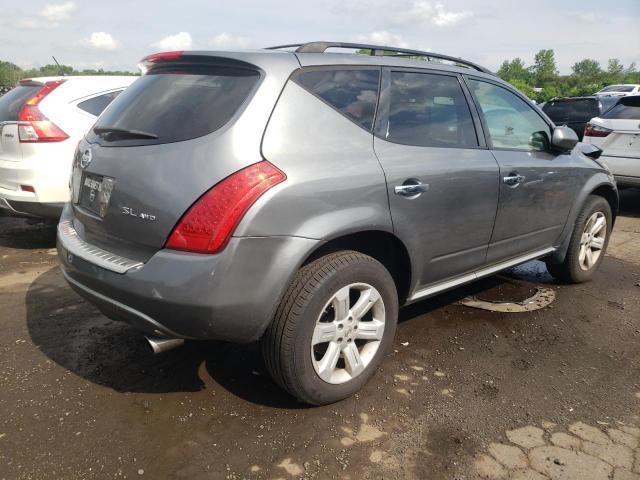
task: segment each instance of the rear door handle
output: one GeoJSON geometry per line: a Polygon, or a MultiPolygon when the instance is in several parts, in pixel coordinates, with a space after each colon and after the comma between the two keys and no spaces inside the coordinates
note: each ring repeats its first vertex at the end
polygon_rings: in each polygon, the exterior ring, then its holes
{"type": "Polygon", "coordinates": [[[525,176],[521,175],[516,172],[513,172],[508,175],[504,177],[503,178],[503,182],[507,185],[514,188],[518,186],[524,182],[526,178],[525,176]]]}
{"type": "Polygon", "coordinates": [[[425,192],[429,190],[429,184],[424,184],[416,180],[411,179],[405,181],[402,185],[398,185],[394,187],[394,194],[407,198],[415,198],[425,192]]]}

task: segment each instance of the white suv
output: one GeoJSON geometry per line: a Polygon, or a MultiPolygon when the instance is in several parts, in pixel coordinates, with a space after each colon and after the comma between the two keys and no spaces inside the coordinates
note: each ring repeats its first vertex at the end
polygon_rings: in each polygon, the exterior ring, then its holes
{"type": "Polygon", "coordinates": [[[636,95],[640,94],[640,85],[636,84],[618,84],[614,85],[610,85],[603,88],[599,91],[594,94],[599,96],[602,95],[623,96],[636,95]]]}
{"type": "Polygon", "coordinates": [[[619,186],[624,187],[640,187],[640,95],[621,97],[616,105],[598,117],[592,118],[586,125],[584,133],[583,142],[592,144],[603,150],[600,160],[604,162],[614,175],[619,186]]]}
{"type": "Polygon", "coordinates": [[[41,217],[59,217],[63,204],[69,200],[69,179],[73,155],[78,142],[110,102],[138,77],[132,76],[76,76],[70,77],[46,77],[23,80],[14,88],[0,98],[0,207],[17,214],[41,217]]]}

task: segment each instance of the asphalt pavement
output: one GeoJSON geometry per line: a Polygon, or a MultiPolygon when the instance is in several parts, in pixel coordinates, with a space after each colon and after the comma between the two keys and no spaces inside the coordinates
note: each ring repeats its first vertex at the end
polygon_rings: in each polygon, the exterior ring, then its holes
{"type": "Polygon", "coordinates": [[[538,261],[401,310],[401,321],[393,348],[374,379],[357,396],[327,407],[311,408],[297,403],[277,388],[267,376],[256,347],[212,342],[187,342],[186,347],[154,356],[140,334],[124,324],[110,321],[69,289],[56,266],[55,226],[45,223],[0,216],[0,479],[13,480],[141,478],[162,479],[288,479],[299,478],[390,479],[555,478],[638,480],[640,470],[640,191],[623,191],[623,205],[610,250],[593,282],[579,285],[556,285],[538,261]],[[460,305],[458,299],[472,295],[485,300],[523,300],[542,286],[553,289],[556,300],[542,309],[519,313],[494,312],[460,305]]]}

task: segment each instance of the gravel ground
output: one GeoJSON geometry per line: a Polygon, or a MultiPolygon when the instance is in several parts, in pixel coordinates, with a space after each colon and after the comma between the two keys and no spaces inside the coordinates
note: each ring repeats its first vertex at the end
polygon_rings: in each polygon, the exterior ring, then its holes
{"type": "Polygon", "coordinates": [[[613,247],[592,283],[567,286],[555,285],[539,261],[402,310],[396,341],[381,370],[358,396],[327,407],[307,408],[283,394],[266,375],[256,347],[190,341],[185,347],[154,357],[137,331],[105,318],[66,286],[56,266],[54,226],[0,216],[0,454],[0,479],[105,479],[109,478],[196,479],[291,479],[295,478],[402,479],[545,478],[638,480],[640,472],[638,445],[640,416],[640,191],[626,191],[613,247]],[[484,299],[521,300],[541,285],[555,289],[556,301],[542,310],[520,313],[498,313],[457,305],[458,298],[473,294],[484,299]]]}

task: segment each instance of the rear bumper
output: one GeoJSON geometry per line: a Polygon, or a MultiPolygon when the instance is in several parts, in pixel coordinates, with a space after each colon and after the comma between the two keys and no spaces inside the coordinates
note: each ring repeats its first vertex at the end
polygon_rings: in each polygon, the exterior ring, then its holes
{"type": "MultiPolygon", "coordinates": [[[[63,273],[70,286],[112,319],[126,322],[148,334],[180,338],[225,340],[242,343],[254,341],[261,337],[272,318],[279,302],[292,277],[302,262],[319,241],[297,237],[263,237],[233,238],[221,253],[214,255],[191,254],[169,250],[160,250],[144,264],[120,273],[103,268],[84,258],[75,256],[66,249],[59,228],[58,237],[58,252],[63,273]]],[[[63,220],[69,220],[68,208],[63,214],[63,220]]]]}
{"type": "Polygon", "coordinates": [[[12,215],[19,216],[31,217],[52,218],[56,219],[60,217],[64,207],[64,203],[55,203],[47,204],[31,201],[19,201],[9,200],[3,197],[0,192],[0,208],[9,211],[12,215]]]}
{"type": "Polygon", "coordinates": [[[610,156],[603,154],[599,159],[607,166],[615,177],[618,184],[624,186],[628,186],[630,182],[637,182],[640,177],[640,158],[636,158],[616,156],[610,156]]]}
{"type": "Polygon", "coordinates": [[[15,210],[37,216],[54,217],[59,217],[61,212],[61,206],[69,200],[69,193],[70,161],[61,162],[49,157],[41,159],[25,159],[21,161],[12,161],[0,158],[0,197],[13,205],[15,210]],[[22,190],[21,185],[32,186],[36,193],[22,190]],[[32,207],[33,212],[25,212],[25,208],[30,204],[41,205],[32,207]],[[48,206],[54,206],[52,211],[48,206]]]}
{"type": "Polygon", "coordinates": [[[628,176],[614,175],[616,180],[617,185],[621,187],[636,187],[640,188],[640,176],[634,177],[628,176]]]}

